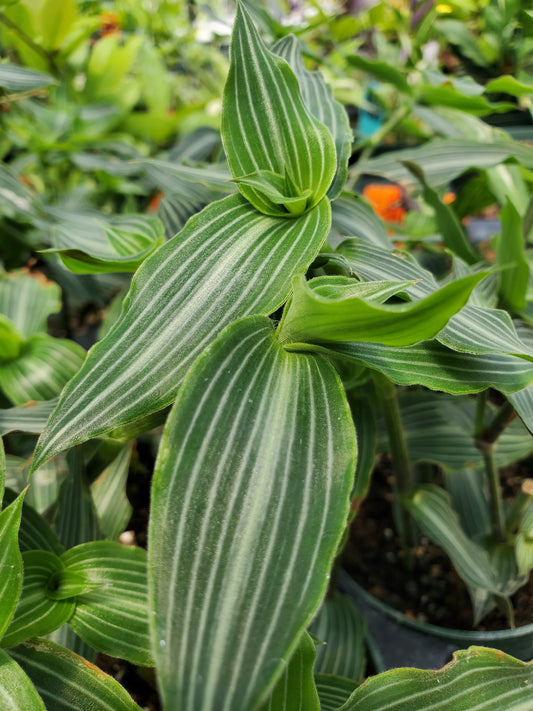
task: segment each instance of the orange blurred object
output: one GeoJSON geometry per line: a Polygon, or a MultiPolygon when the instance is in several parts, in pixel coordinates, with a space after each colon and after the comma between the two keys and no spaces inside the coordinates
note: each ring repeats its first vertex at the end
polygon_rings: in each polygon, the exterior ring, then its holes
{"type": "Polygon", "coordinates": [[[114,12],[105,12],[100,15],[101,24],[99,33],[100,37],[106,37],[106,36],[120,32],[121,28],[120,18],[118,13],[114,12]]]}
{"type": "Polygon", "coordinates": [[[147,211],[152,212],[156,212],[158,209],[161,201],[165,193],[161,192],[157,192],[151,199],[148,205],[147,211]]]}
{"type": "Polygon", "coordinates": [[[443,203],[447,205],[452,203],[454,202],[456,198],[456,194],[452,192],[446,192],[444,196],[443,197],[443,203]]]}
{"type": "Polygon", "coordinates": [[[377,215],[381,217],[385,221],[399,224],[403,222],[406,212],[404,205],[404,192],[400,185],[388,184],[373,183],[366,185],[363,189],[363,194],[373,208],[377,215]]]}

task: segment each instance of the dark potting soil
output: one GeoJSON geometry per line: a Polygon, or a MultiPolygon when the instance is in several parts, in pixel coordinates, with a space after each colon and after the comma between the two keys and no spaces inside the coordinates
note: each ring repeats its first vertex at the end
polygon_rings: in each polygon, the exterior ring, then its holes
{"type": "MultiPolygon", "coordinates": [[[[411,571],[405,566],[405,554],[395,530],[391,507],[392,495],[391,487],[392,476],[388,460],[384,457],[374,474],[369,493],[361,505],[351,526],[350,534],[343,556],[343,565],[359,585],[380,600],[414,619],[449,628],[471,630],[473,626],[473,614],[469,595],[466,587],[444,552],[424,537],[420,538],[419,543],[411,554],[411,571]]],[[[517,626],[533,623],[533,576],[529,577],[528,583],[511,597],[517,626]]],[[[480,631],[508,629],[507,619],[497,610],[492,610],[475,629],[480,631]]]]}

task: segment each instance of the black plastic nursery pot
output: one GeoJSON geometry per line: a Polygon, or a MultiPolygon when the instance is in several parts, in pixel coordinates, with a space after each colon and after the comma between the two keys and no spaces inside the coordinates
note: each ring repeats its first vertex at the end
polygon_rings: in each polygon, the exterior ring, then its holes
{"type": "Polygon", "coordinates": [[[438,669],[448,663],[456,650],[465,649],[472,645],[495,648],[524,661],[533,660],[533,623],[512,629],[492,631],[474,631],[450,629],[415,620],[392,608],[363,590],[346,572],[341,570],[337,577],[337,584],[342,591],[352,596],[367,623],[367,641],[370,655],[377,672],[400,667],[411,667],[423,669],[438,669]]]}

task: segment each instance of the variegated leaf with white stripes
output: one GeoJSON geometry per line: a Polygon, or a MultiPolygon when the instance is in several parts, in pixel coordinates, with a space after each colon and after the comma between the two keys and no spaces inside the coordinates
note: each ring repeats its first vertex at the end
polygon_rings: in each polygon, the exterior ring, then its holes
{"type": "Polygon", "coordinates": [[[0,707],[5,711],[46,711],[44,704],[32,683],[28,677],[14,659],[5,652],[0,649],[0,707]]]}
{"type": "Polygon", "coordinates": [[[346,521],[356,448],[352,421],[341,384],[331,364],[320,356],[285,352],[275,335],[272,323],[266,317],[252,317],[233,323],[199,359],[187,377],[165,428],[154,475],[149,540],[149,559],[153,644],[164,704],[167,711],[247,711],[254,707],[275,681],[322,598],[330,567],[346,521]]]}
{"type": "MultiPolygon", "coordinates": [[[[9,654],[23,669],[44,701],[47,711],[113,711],[141,711],[140,707],[135,703],[125,689],[114,679],[83,658],[52,642],[42,639],[29,641],[9,650],[9,654]]],[[[24,706],[24,711],[41,711],[41,707],[24,706]]]]}
{"type": "Polygon", "coordinates": [[[259,214],[241,195],[234,195],[212,204],[189,221],[183,231],[164,245],[141,266],[134,278],[120,318],[108,335],[91,350],[82,370],[68,385],[42,436],[34,457],[35,466],[65,448],[138,419],[163,408],[173,401],[185,373],[205,347],[232,321],[251,313],[268,314],[280,306],[289,294],[292,276],[305,270],[318,251],[329,230],[330,211],[327,199],[300,217],[289,221],[259,214]]]}
{"type": "Polygon", "coordinates": [[[24,337],[28,338],[38,333],[47,333],[47,320],[50,315],[59,311],[61,307],[61,294],[59,286],[55,283],[46,279],[42,274],[31,275],[21,271],[4,273],[0,275],[0,313],[7,317],[24,337]]]}
{"type": "Polygon", "coordinates": [[[524,663],[500,651],[478,647],[454,653],[453,661],[438,671],[429,671],[403,668],[391,670],[370,678],[356,690],[340,711],[432,711],[436,709],[449,709],[455,711],[527,711],[531,708],[531,689],[533,685],[533,663],[524,663]]]}
{"type": "Polygon", "coordinates": [[[0,86],[10,92],[27,91],[32,90],[56,83],[53,77],[38,71],[33,70],[10,63],[0,63],[0,86]]]}
{"type": "Polygon", "coordinates": [[[118,657],[140,665],[153,665],[149,636],[146,552],[141,548],[126,546],[111,541],[97,541],[79,545],[65,552],[60,558],[71,575],[78,575],[96,588],[78,596],[74,613],[69,620],[69,625],[83,640],[96,649],[112,656],[118,657]]]}
{"type": "Polygon", "coordinates": [[[273,690],[268,699],[259,707],[258,711],[321,711],[320,703],[315,686],[313,675],[313,665],[315,658],[315,646],[310,636],[304,632],[297,647],[287,663],[286,667],[276,683],[273,690]]]}
{"type": "Polygon", "coordinates": [[[75,608],[75,603],[73,599],[55,600],[49,596],[49,588],[53,576],[64,569],[62,561],[54,554],[48,551],[26,551],[22,554],[24,572],[21,594],[13,616],[0,641],[0,646],[9,647],[17,645],[30,638],[47,634],[58,628],[70,618],[75,608]]]}
{"type": "Polygon", "coordinates": [[[57,405],[57,399],[53,399],[46,401],[31,401],[17,407],[0,409],[0,436],[8,433],[17,431],[38,434],[42,432],[47,422],[50,415],[57,405]]]}
{"type": "Polygon", "coordinates": [[[0,388],[15,405],[21,405],[31,400],[48,400],[58,395],[66,384],[80,368],[85,358],[85,351],[81,346],[70,340],[53,338],[44,333],[32,336],[25,344],[21,355],[16,359],[0,364],[0,388]]]}
{"type": "MultiPolygon", "coordinates": [[[[64,550],[56,535],[41,515],[31,506],[24,502],[22,508],[22,514],[18,538],[19,546],[21,552],[27,551],[40,550],[48,551],[60,555],[64,550]]],[[[9,489],[5,490],[5,503],[12,503],[16,498],[15,493],[9,489]]]]}
{"type": "Polygon", "coordinates": [[[359,238],[386,249],[390,249],[391,243],[384,223],[376,214],[370,205],[360,196],[345,193],[332,203],[332,233],[328,238],[328,243],[335,248],[347,237],[359,238]]]}
{"type": "Polygon", "coordinates": [[[242,3],[239,3],[235,20],[230,55],[230,69],[224,92],[222,119],[222,135],[226,153],[233,177],[242,193],[255,207],[266,214],[286,217],[303,212],[318,203],[325,196],[337,169],[335,144],[329,130],[313,116],[304,103],[296,76],[286,61],[269,51],[259,35],[242,3]]]}
{"type": "Polygon", "coordinates": [[[100,528],[107,539],[116,540],[124,529],[130,518],[133,509],[126,496],[126,485],[132,450],[132,445],[130,443],[121,449],[119,453],[91,485],[91,493],[97,513],[100,528]]]}
{"type": "Polygon", "coordinates": [[[337,158],[337,169],[333,180],[327,192],[329,199],[334,200],[341,192],[346,181],[348,170],[348,162],[351,152],[351,145],[354,140],[347,113],[343,105],[334,99],[331,91],[319,71],[309,71],[305,68],[302,57],[303,45],[293,34],[284,37],[272,47],[272,51],[286,60],[297,77],[303,100],[312,115],[328,128],[334,140],[337,158]]]}
{"type": "Polygon", "coordinates": [[[12,617],[18,601],[22,584],[22,560],[18,544],[18,532],[21,516],[21,512],[24,494],[21,494],[0,513],[0,636],[4,632],[12,617]]]}

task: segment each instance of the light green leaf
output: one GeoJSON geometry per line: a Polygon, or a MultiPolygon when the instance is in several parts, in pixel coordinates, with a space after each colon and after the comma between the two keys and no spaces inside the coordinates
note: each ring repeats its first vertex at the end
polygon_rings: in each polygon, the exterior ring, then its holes
{"type": "Polygon", "coordinates": [[[424,173],[416,164],[405,161],[402,163],[416,178],[419,182],[422,188],[422,196],[425,201],[434,211],[437,224],[445,246],[454,254],[461,258],[468,264],[473,264],[478,261],[478,257],[474,251],[458,219],[452,209],[442,201],[437,192],[426,181],[424,173]]]}
{"type": "Polygon", "coordinates": [[[49,400],[59,394],[64,386],[80,368],[85,358],[85,350],[72,341],[64,339],[56,339],[44,334],[38,334],[30,338],[24,345],[22,353],[16,360],[0,365],[0,386],[8,398],[16,405],[21,405],[30,400],[49,400]]]}
{"type": "Polygon", "coordinates": [[[0,369],[6,364],[18,358],[22,352],[23,344],[23,339],[13,323],[6,317],[0,313],[0,369]]]}
{"type": "Polygon", "coordinates": [[[59,48],[66,37],[71,30],[78,16],[78,7],[75,0],[43,0],[39,9],[39,28],[41,33],[40,40],[41,46],[47,50],[55,50],[59,48]]]}
{"type": "Polygon", "coordinates": [[[41,252],[59,254],[66,267],[76,274],[116,272],[134,272],[150,254],[154,252],[164,241],[164,230],[162,222],[157,218],[145,215],[128,215],[116,217],[108,222],[104,216],[98,217],[88,215],[81,219],[81,215],[71,215],[66,214],[61,223],[56,226],[54,233],[55,247],[41,252]]]}
{"type": "Polygon", "coordinates": [[[132,449],[133,445],[129,444],[122,448],[118,455],[91,485],[91,493],[96,508],[100,528],[107,538],[115,541],[123,531],[129,520],[133,509],[127,498],[125,489],[127,480],[132,449]]]}
{"type": "Polygon", "coordinates": [[[0,276],[0,312],[9,318],[24,337],[28,338],[38,333],[47,333],[47,320],[50,315],[58,312],[61,308],[61,294],[59,286],[55,283],[46,279],[43,275],[33,275],[20,271],[5,273],[0,276]]]}
{"type": "MultiPolygon", "coordinates": [[[[325,195],[335,174],[337,165],[334,141],[328,129],[309,112],[304,103],[296,77],[286,61],[269,51],[257,32],[241,2],[237,9],[230,55],[230,69],[224,92],[222,118],[222,135],[226,153],[234,180],[268,170],[288,181],[286,197],[292,198],[309,194],[298,209],[296,215],[318,204],[325,195]]],[[[281,205],[272,202],[263,190],[240,183],[241,193],[260,211],[268,215],[289,216],[289,212],[281,205]]]]}
{"type": "Polygon", "coordinates": [[[18,544],[18,531],[20,523],[22,505],[25,494],[21,494],[0,513],[0,636],[4,632],[13,614],[19,598],[22,585],[22,560],[18,544]]]}
{"type": "MultiPolygon", "coordinates": [[[[376,214],[370,205],[362,198],[355,195],[344,194],[332,203],[332,228],[344,236],[360,238],[389,250],[391,244],[384,223],[376,214]]],[[[338,238],[334,244],[330,236],[328,240],[335,248],[342,239],[338,238]]]]}
{"type": "Polygon", "coordinates": [[[417,93],[417,99],[422,103],[432,106],[443,106],[453,108],[475,116],[487,116],[488,114],[501,113],[514,109],[514,104],[507,102],[501,102],[493,103],[489,101],[483,96],[475,96],[464,93],[449,83],[438,86],[433,86],[428,84],[420,86],[417,93]]]}
{"type": "Polygon", "coordinates": [[[105,339],[92,349],[82,370],[68,385],[40,441],[34,459],[34,467],[66,447],[129,423],[164,408],[175,399],[181,381],[193,361],[229,322],[251,313],[268,314],[280,306],[289,294],[293,274],[304,271],[314,258],[329,229],[330,211],[326,200],[301,217],[288,221],[260,215],[241,195],[233,195],[213,204],[190,220],[183,231],[156,251],[140,268],[135,276],[120,319],[105,339]]]}
{"type": "Polygon", "coordinates": [[[502,227],[501,235],[496,240],[497,263],[502,269],[500,273],[500,295],[504,306],[514,312],[519,312],[526,306],[526,295],[530,273],[529,265],[524,255],[525,244],[522,234],[522,218],[509,200],[500,212],[502,227]]]}
{"type": "Polygon", "coordinates": [[[418,525],[427,536],[447,553],[461,577],[466,583],[493,592],[497,592],[497,587],[491,567],[489,558],[486,551],[467,537],[460,525],[459,519],[451,507],[449,495],[445,491],[434,485],[424,485],[418,487],[413,495],[405,504],[418,525]]]}
{"type": "Polygon", "coordinates": [[[2,647],[9,647],[17,645],[30,638],[47,634],[58,628],[70,618],[75,608],[75,602],[71,600],[55,600],[48,595],[53,575],[64,568],[62,561],[57,556],[50,552],[41,550],[23,552],[22,556],[24,569],[21,594],[13,616],[0,641],[2,647]]]}
{"type": "Polygon", "coordinates": [[[398,385],[423,385],[431,389],[456,394],[473,393],[492,387],[505,393],[510,393],[524,388],[533,383],[533,364],[516,357],[498,354],[476,354],[462,353],[451,350],[436,341],[401,348],[393,348],[374,343],[328,343],[328,350],[353,359],[381,372],[398,385]]]}
{"type": "Polygon", "coordinates": [[[417,164],[424,172],[427,182],[434,187],[447,187],[452,180],[471,168],[487,168],[498,164],[512,156],[529,168],[533,168],[533,148],[513,140],[490,143],[460,139],[437,139],[429,142],[420,147],[398,150],[379,157],[357,163],[354,168],[355,172],[383,175],[392,181],[412,186],[416,186],[416,178],[402,165],[402,161],[409,161],[417,164]]]}
{"type": "Polygon", "coordinates": [[[377,78],[382,82],[389,83],[402,93],[408,96],[412,96],[412,89],[405,77],[397,68],[386,62],[372,59],[368,59],[360,55],[352,55],[347,58],[350,65],[377,78]]]}
{"type": "Polygon", "coordinates": [[[296,75],[304,103],[314,117],[328,128],[334,140],[337,158],[337,168],[335,176],[327,192],[329,199],[334,200],[341,192],[346,181],[353,136],[347,113],[342,104],[333,98],[331,91],[321,74],[317,71],[309,71],[305,69],[302,57],[304,46],[293,34],[284,37],[272,47],[272,51],[286,60],[296,75]]]}
{"type": "Polygon", "coordinates": [[[233,323],[199,359],[190,372],[167,423],[160,449],[153,484],[149,547],[153,645],[164,703],[169,711],[180,708],[249,711],[273,684],[322,598],[332,560],[345,525],[355,462],[355,441],[351,417],[338,377],[329,362],[318,357],[286,352],[278,342],[269,318],[252,317],[233,323]]]}
{"type": "Polygon", "coordinates": [[[355,681],[328,674],[324,674],[320,673],[315,675],[315,682],[320,701],[320,705],[321,711],[339,711],[340,707],[344,704],[355,689],[355,681]]]}
{"type": "Polygon", "coordinates": [[[314,280],[307,282],[303,276],[295,277],[293,283],[294,294],[283,316],[279,329],[279,339],[286,344],[302,342],[321,343],[333,341],[368,341],[395,346],[405,346],[433,338],[443,329],[450,318],[466,304],[472,290],[487,273],[481,272],[454,281],[420,300],[401,304],[382,305],[354,296],[329,298],[318,293],[313,287],[314,280]]]}
{"type": "Polygon", "coordinates": [[[310,626],[309,631],[325,644],[318,647],[316,661],[314,667],[315,673],[328,674],[339,676],[352,680],[352,688],[363,680],[366,668],[365,638],[366,630],[366,622],[359,612],[352,598],[348,595],[337,594],[325,599],[317,615],[310,626]]]}
{"type": "Polygon", "coordinates": [[[77,546],[65,552],[60,558],[71,574],[76,574],[97,588],[77,597],[75,611],[68,624],[83,640],[96,649],[114,657],[119,657],[139,665],[153,665],[149,636],[146,552],[141,548],[126,546],[111,541],[98,541],[77,546]]]}
{"type": "Polygon", "coordinates": [[[46,711],[44,704],[32,683],[20,667],[10,656],[0,649],[0,705],[3,711],[46,711]]]}
{"type": "Polygon", "coordinates": [[[0,63],[0,86],[9,92],[28,91],[44,87],[56,82],[52,77],[37,71],[9,63],[0,63]]]}
{"type": "Polygon", "coordinates": [[[0,509],[1,511],[3,501],[5,484],[6,474],[6,462],[5,451],[2,437],[0,434],[0,509]]]}
{"type": "MultiPolygon", "coordinates": [[[[124,688],[114,679],[84,659],[57,644],[44,640],[32,640],[10,650],[10,654],[20,665],[29,677],[46,704],[47,711],[123,711],[142,711],[134,702],[124,688]]],[[[32,707],[28,707],[28,711],[33,711],[32,707]]]]}
{"type": "Polygon", "coordinates": [[[395,669],[370,678],[358,688],[343,707],[341,711],[432,711],[437,708],[452,708],[456,711],[527,711],[531,705],[531,685],[533,681],[533,663],[524,663],[500,651],[476,647],[454,653],[453,661],[438,671],[427,671],[412,669],[395,669]]]}
{"type": "Polygon", "coordinates": [[[506,74],[496,78],[488,82],[485,87],[485,93],[505,93],[519,98],[523,96],[524,94],[533,93],[533,84],[527,84],[518,80],[510,74],[506,74]]]}
{"type": "Polygon", "coordinates": [[[259,711],[313,711],[321,711],[319,700],[315,686],[313,675],[313,665],[315,658],[315,646],[309,635],[304,632],[299,643],[278,680],[268,700],[259,706],[259,711]]]}

